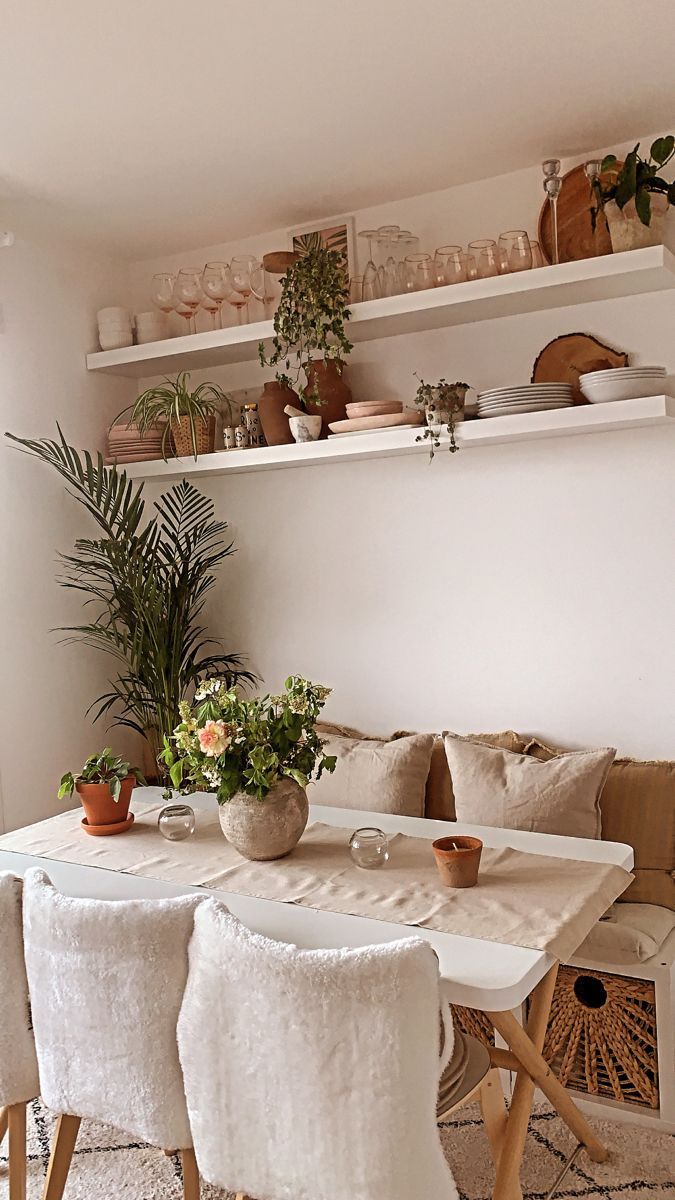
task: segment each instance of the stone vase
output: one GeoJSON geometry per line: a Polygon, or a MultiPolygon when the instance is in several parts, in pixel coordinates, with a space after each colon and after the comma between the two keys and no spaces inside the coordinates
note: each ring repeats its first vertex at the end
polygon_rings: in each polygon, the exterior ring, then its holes
{"type": "Polygon", "coordinates": [[[346,405],[352,401],[351,391],[345,380],[344,369],[342,373],[334,360],[312,362],[306,369],[307,383],[304,399],[304,406],[308,414],[321,416],[322,424],[321,439],[327,438],[329,431],[329,423],[347,419],[346,405]],[[316,404],[309,397],[316,384],[321,404],[316,404]]]}
{"type": "Polygon", "coordinates": [[[226,838],[244,858],[255,861],[266,861],[280,858],[290,853],[298,843],[307,824],[309,808],[306,792],[292,779],[282,779],[270,792],[263,802],[242,792],[234,795],[231,800],[219,806],[220,825],[226,838]]]}
{"type": "Polygon", "coordinates": [[[652,193],[651,198],[651,218],[649,226],[644,226],[637,215],[634,200],[630,200],[621,210],[614,201],[607,202],[604,209],[607,220],[613,251],[615,253],[654,245],[667,244],[666,226],[670,224],[671,216],[669,211],[670,207],[667,197],[659,193],[652,193]]]}

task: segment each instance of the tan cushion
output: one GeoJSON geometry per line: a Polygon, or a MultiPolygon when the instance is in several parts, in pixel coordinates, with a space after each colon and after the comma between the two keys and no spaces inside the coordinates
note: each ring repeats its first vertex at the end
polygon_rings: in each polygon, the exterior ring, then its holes
{"type": "MultiPolygon", "coordinates": [[[[675,761],[647,761],[619,758],[612,764],[600,801],[603,839],[632,845],[635,852],[635,881],[624,894],[622,901],[643,902],[675,909],[675,761]]],[[[549,760],[562,751],[532,738],[525,752],[541,761],[549,760]]]]}
{"type": "Polygon", "coordinates": [[[449,733],[444,733],[445,747],[453,783],[457,820],[465,823],[597,839],[600,835],[599,797],[615,752],[613,748],[574,752],[554,757],[548,762],[540,762],[523,754],[492,747],[449,733]]]}
{"type": "Polygon", "coordinates": [[[602,963],[634,964],[652,958],[659,950],[675,926],[675,913],[664,907],[640,903],[625,903],[612,906],[606,916],[595,925],[574,956],[602,963]]]}
{"type": "MultiPolygon", "coordinates": [[[[450,773],[442,735],[435,737],[425,799],[425,816],[430,819],[447,820],[456,820],[455,803],[450,773]]],[[[471,740],[517,752],[524,752],[526,739],[509,729],[501,732],[472,734],[466,736],[471,740]]],[[[409,730],[392,734],[393,739],[410,736],[409,730]]]]}
{"type": "Polygon", "coordinates": [[[418,817],[424,816],[425,791],[434,740],[433,734],[419,734],[393,741],[344,737],[329,734],[325,738],[325,754],[337,756],[338,762],[334,774],[324,773],[319,781],[311,785],[308,795],[310,802],[316,804],[418,817]]]}

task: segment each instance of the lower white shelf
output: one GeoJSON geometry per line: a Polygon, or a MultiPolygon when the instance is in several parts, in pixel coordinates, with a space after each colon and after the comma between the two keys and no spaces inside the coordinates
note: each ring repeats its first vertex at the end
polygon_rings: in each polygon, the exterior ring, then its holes
{"type": "MultiPolygon", "coordinates": [[[[190,475],[199,476],[278,469],[410,454],[428,454],[430,442],[416,442],[422,427],[408,427],[373,433],[356,434],[318,442],[232,451],[219,451],[193,459],[189,458],[133,463],[124,468],[130,478],[153,478],[172,479],[190,475]]],[[[460,448],[467,448],[543,438],[560,437],[667,424],[675,419],[675,398],[664,395],[624,401],[476,420],[459,424],[456,437],[460,448]]],[[[442,443],[447,444],[448,436],[443,434],[442,443]]]]}

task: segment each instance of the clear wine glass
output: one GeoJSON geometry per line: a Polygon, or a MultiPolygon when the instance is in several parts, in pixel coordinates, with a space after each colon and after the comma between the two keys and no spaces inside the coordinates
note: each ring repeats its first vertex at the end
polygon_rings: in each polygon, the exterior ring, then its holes
{"type": "Polygon", "coordinates": [[[506,272],[516,272],[531,269],[533,264],[532,250],[528,235],[525,231],[519,230],[503,232],[499,237],[499,248],[504,266],[506,272]]]}
{"type": "Polygon", "coordinates": [[[174,293],[175,275],[167,272],[162,272],[154,275],[152,279],[151,290],[151,298],[153,303],[165,314],[171,313],[174,309],[174,293]]]}
{"type": "Polygon", "coordinates": [[[407,255],[418,252],[419,248],[419,238],[408,230],[400,230],[399,233],[396,247],[398,259],[397,270],[397,293],[405,293],[408,289],[407,282],[407,268],[405,260],[407,255]]]}
{"type": "Polygon", "coordinates": [[[434,287],[434,279],[433,264],[430,253],[418,253],[406,256],[407,286],[408,291],[417,291],[434,287]]]}
{"type": "Polygon", "coordinates": [[[383,260],[379,269],[382,294],[388,296],[395,295],[397,291],[397,262],[394,256],[394,250],[401,231],[399,225],[385,225],[378,228],[377,234],[383,260]]]}
{"type": "MultiPolygon", "coordinates": [[[[188,320],[190,332],[196,333],[195,315],[203,300],[204,296],[201,280],[203,270],[195,268],[182,268],[178,273],[174,287],[174,299],[176,303],[176,311],[179,311],[178,304],[189,310],[188,320]]],[[[180,315],[185,315],[181,311],[180,315]]]]}
{"type": "Polygon", "coordinates": [[[373,258],[373,243],[377,241],[378,235],[378,231],[373,229],[368,229],[359,232],[358,236],[368,241],[369,249],[369,259],[364,269],[363,278],[363,301],[367,300],[379,298],[380,293],[378,275],[378,268],[373,258]]]}
{"type": "Polygon", "coordinates": [[[499,269],[500,265],[499,254],[496,243],[493,239],[479,239],[469,243],[468,252],[474,257],[478,277],[485,278],[496,276],[500,273],[499,269]]]}
{"type": "Polygon", "coordinates": [[[251,271],[257,268],[257,259],[251,255],[237,255],[232,258],[230,266],[230,274],[232,291],[228,297],[229,303],[236,308],[238,323],[242,324],[250,321],[248,303],[252,293],[251,276],[251,271]]]}
{"type": "Polygon", "coordinates": [[[457,245],[446,245],[437,248],[434,255],[434,286],[442,286],[462,281],[466,278],[464,267],[461,261],[462,247],[457,245]]]}
{"type": "Polygon", "coordinates": [[[204,294],[209,300],[210,304],[203,302],[203,306],[217,315],[214,319],[214,328],[222,328],[222,307],[231,289],[229,278],[229,269],[227,263],[221,262],[210,262],[205,265],[202,275],[202,287],[204,294]]]}

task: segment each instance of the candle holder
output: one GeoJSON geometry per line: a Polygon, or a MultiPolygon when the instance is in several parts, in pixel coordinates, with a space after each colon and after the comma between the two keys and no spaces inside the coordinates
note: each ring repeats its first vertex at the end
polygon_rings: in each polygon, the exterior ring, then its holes
{"type": "Polygon", "coordinates": [[[543,188],[549,199],[552,227],[552,258],[554,265],[559,263],[557,203],[562,184],[562,180],[559,175],[561,163],[560,159],[547,159],[542,162],[542,170],[544,175],[543,188]]]}
{"type": "Polygon", "coordinates": [[[193,810],[189,805],[178,803],[171,803],[162,808],[158,817],[158,826],[161,833],[167,840],[174,841],[184,840],[191,836],[195,829],[195,815],[193,810]]]}
{"type": "Polygon", "coordinates": [[[358,867],[365,869],[379,869],[388,861],[388,839],[385,833],[380,829],[372,827],[364,827],[356,830],[351,836],[349,845],[351,858],[358,867]]]}

